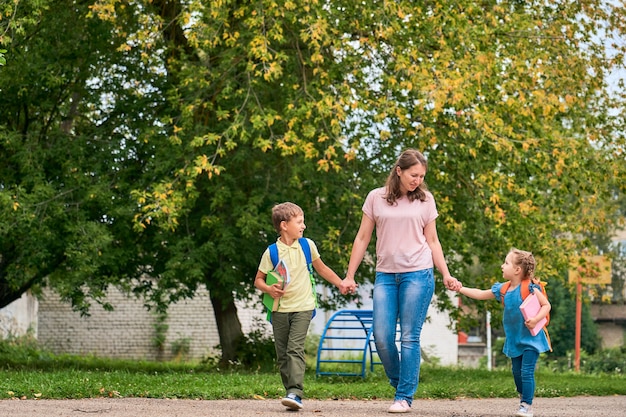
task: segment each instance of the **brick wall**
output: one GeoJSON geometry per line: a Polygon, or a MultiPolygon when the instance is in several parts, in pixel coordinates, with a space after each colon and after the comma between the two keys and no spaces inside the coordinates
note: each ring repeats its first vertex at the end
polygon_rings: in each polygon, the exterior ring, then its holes
{"type": "MultiPolygon", "coordinates": [[[[57,353],[92,354],[99,356],[129,359],[166,360],[174,358],[172,345],[184,340],[188,340],[189,352],[187,358],[201,358],[217,354],[215,346],[219,344],[219,337],[208,292],[204,289],[200,290],[193,299],[181,301],[169,307],[165,323],[168,327],[165,333],[166,338],[161,351],[155,344],[157,333],[155,326],[160,322],[155,314],[146,310],[141,300],[127,296],[116,289],[109,289],[107,301],[115,308],[111,313],[98,305],[91,306],[89,317],[81,317],[79,313],[73,312],[69,304],[63,303],[57,295],[49,291],[44,291],[44,297],[39,300],[37,337],[40,343],[57,353]]],[[[238,312],[244,333],[249,332],[258,318],[263,317],[261,309],[248,306],[238,303],[238,312]]]]}

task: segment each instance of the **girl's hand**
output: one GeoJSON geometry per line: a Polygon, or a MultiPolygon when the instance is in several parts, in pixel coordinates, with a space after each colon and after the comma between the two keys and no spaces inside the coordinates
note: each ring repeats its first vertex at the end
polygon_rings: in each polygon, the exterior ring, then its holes
{"type": "Polygon", "coordinates": [[[529,319],[524,322],[525,326],[530,330],[534,329],[537,324],[538,320],[537,321],[535,316],[534,318],[529,319]]]}
{"type": "Polygon", "coordinates": [[[448,290],[457,291],[458,293],[462,287],[462,286],[461,282],[457,279],[451,276],[446,278],[445,279],[444,277],[443,282],[445,286],[448,290]]]}

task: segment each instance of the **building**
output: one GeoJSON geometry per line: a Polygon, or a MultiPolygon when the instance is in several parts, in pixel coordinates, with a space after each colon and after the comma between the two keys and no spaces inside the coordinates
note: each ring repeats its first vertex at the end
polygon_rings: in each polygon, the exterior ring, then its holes
{"type": "MultiPolygon", "coordinates": [[[[98,305],[92,305],[90,317],[82,317],[56,295],[48,290],[44,291],[43,297],[37,300],[29,293],[0,312],[1,335],[23,335],[30,331],[42,345],[56,353],[89,354],[104,357],[150,360],[171,360],[181,356],[197,359],[219,354],[216,347],[219,343],[218,333],[208,292],[202,288],[193,299],[185,300],[170,306],[166,316],[159,316],[145,309],[142,301],[111,288],[107,300],[114,307],[114,311],[107,311],[98,305]]],[[[440,365],[457,364],[457,335],[451,327],[448,315],[436,311],[434,307],[429,310],[429,319],[424,327],[422,337],[422,349],[427,357],[436,359],[440,365]]],[[[251,307],[241,303],[237,307],[244,334],[260,327],[270,332],[264,313],[260,305],[251,307]]],[[[327,320],[334,312],[319,311],[312,324],[311,333],[321,334],[327,320]]],[[[367,295],[362,309],[372,308],[367,295]]],[[[368,289],[361,289],[364,294],[368,294],[368,289]]]]}
{"type": "MultiPolygon", "coordinates": [[[[165,316],[159,316],[145,309],[143,301],[111,288],[107,300],[114,307],[114,311],[107,311],[97,304],[92,306],[89,317],[82,317],[50,290],[44,291],[42,299],[37,300],[29,293],[0,311],[0,336],[4,337],[25,335],[29,332],[35,336],[41,344],[55,353],[88,354],[104,357],[150,360],[172,360],[180,357],[198,359],[218,355],[219,337],[208,292],[204,289],[199,290],[193,299],[183,300],[171,306],[165,316]]],[[[475,335],[460,336],[452,329],[449,316],[431,306],[428,319],[424,326],[422,336],[422,348],[425,357],[432,358],[442,365],[459,364],[476,368],[488,350],[485,341],[475,335]]],[[[626,328],[626,305],[622,304],[593,304],[591,312],[598,324],[604,347],[622,346],[625,340],[626,328]]],[[[237,307],[244,334],[260,328],[271,333],[261,305],[246,305],[240,302],[237,307]]],[[[319,311],[311,326],[312,334],[321,334],[327,321],[335,311],[319,311]]],[[[371,288],[360,288],[363,309],[371,309],[371,288]]],[[[324,295],[325,289],[320,287],[318,293],[324,295]]],[[[357,309],[356,305],[349,305],[347,309],[357,309]]]]}

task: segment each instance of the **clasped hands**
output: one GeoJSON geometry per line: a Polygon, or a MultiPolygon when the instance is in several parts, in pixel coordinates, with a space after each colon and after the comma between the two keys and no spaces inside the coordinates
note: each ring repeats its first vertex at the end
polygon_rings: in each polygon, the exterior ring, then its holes
{"type": "Polygon", "coordinates": [[[357,289],[358,285],[353,278],[347,278],[343,279],[339,287],[339,289],[342,295],[353,294],[355,294],[357,289]]]}
{"type": "MultiPolygon", "coordinates": [[[[356,292],[358,285],[353,278],[347,278],[343,279],[339,287],[340,291],[342,295],[353,294],[356,292]]],[[[447,278],[444,278],[443,282],[445,286],[448,290],[457,291],[458,293],[463,286],[461,282],[457,279],[451,276],[447,278]]]]}
{"type": "Polygon", "coordinates": [[[456,292],[460,291],[463,286],[461,282],[457,279],[451,276],[443,279],[444,286],[449,290],[456,291],[456,292]]]}

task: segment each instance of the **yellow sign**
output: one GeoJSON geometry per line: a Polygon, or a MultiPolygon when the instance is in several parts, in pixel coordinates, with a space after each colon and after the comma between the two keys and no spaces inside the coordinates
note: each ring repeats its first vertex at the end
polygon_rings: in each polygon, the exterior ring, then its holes
{"type": "Polygon", "coordinates": [[[595,285],[611,284],[612,268],[611,260],[605,256],[598,255],[596,256],[583,256],[579,258],[578,262],[573,262],[570,270],[568,276],[570,283],[577,283],[580,278],[582,284],[595,285]]]}

